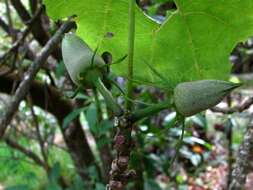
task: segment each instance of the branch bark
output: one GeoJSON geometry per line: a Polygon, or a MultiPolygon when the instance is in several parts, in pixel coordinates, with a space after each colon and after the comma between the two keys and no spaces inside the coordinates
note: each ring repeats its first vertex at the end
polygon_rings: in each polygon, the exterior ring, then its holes
{"type": "MultiPolygon", "coordinates": [[[[5,22],[5,21],[1,19],[1,16],[0,18],[0,26],[4,31],[5,33],[11,36],[11,31],[15,32],[15,36],[18,36],[18,33],[22,32],[14,28],[10,28],[12,27],[10,26],[6,23],[5,22]]],[[[26,57],[31,60],[34,60],[35,59],[35,55],[34,54],[30,49],[31,48],[27,47],[28,51],[27,49],[27,53],[26,57]]]]}
{"type": "Polygon", "coordinates": [[[29,0],[30,7],[33,14],[35,13],[38,7],[39,3],[39,1],[37,0],[29,0]]]}
{"type": "Polygon", "coordinates": [[[113,161],[111,167],[110,176],[110,180],[108,185],[108,189],[111,190],[123,190],[129,181],[130,180],[136,177],[136,172],[133,170],[128,170],[128,165],[130,160],[130,156],[131,150],[133,147],[133,145],[131,137],[131,133],[133,125],[134,124],[130,121],[129,114],[130,113],[125,113],[124,115],[118,118],[115,119],[117,119],[116,124],[117,129],[117,133],[114,139],[114,144],[115,142],[114,148],[115,148],[117,152],[117,156],[116,157],[113,161]]]}
{"type": "Polygon", "coordinates": [[[247,130],[246,135],[245,133],[243,141],[239,149],[236,159],[235,167],[232,173],[232,181],[230,185],[229,190],[240,190],[244,189],[244,187],[247,175],[250,171],[252,168],[252,163],[251,163],[253,152],[253,126],[250,126],[247,130]]]}
{"type": "MultiPolygon", "coordinates": [[[[6,60],[7,58],[8,57],[13,53],[17,52],[18,48],[23,44],[26,38],[29,34],[31,29],[36,22],[37,22],[37,18],[41,15],[43,9],[41,7],[36,13],[32,19],[30,21],[30,25],[22,32],[22,36],[17,40],[13,43],[12,47],[2,56],[0,58],[0,64],[6,60]]],[[[12,30],[7,33],[10,35],[14,35],[12,34],[14,30],[13,29],[11,25],[10,27],[8,28],[12,30]]],[[[17,36],[17,33],[15,33],[15,36],[17,36]]]]}
{"type": "Polygon", "coordinates": [[[29,13],[26,9],[25,7],[20,0],[11,0],[12,5],[13,5],[21,19],[22,19],[23,22],[26,22],[30,20],[31,18],[30,14],[29,13]]]}
{"type": "MultiPolygon", "coordinates": [[[[32,28],[32,33],[35,38],[39,43],[41,46],[45,46],[48,41],[50,38],[50,37],[49,33],[45,30],[43,26],[41,17],[39,17],[32,28]]],[[[32,18],[31,16],[24,6],[20,0],[11,0],[11,2],[13,6],[17,12],[21,19],[25,25],[29,26],[29,22],[32,18]]],[[[59,60],[61,59],[61,52],[59,48],[55,48],[53,52],[52,53],[55,59],[59,60]]]]}
{"type": "Polygon", "coordinates": [[[0,17],[0,25],[3,30],[7,33],[11,35],[11,30],[8,24],[0,17]]]}

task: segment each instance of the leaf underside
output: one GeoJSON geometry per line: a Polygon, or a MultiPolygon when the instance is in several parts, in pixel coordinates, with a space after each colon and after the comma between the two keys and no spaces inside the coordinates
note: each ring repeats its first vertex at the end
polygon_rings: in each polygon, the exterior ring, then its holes
{"type": "MultiPolygon", "coordinates": [[[[135,79],[158,83],[161,79],[156,75],[152,71],[148,65],[151,65],[161,76],[165,77],[172,87],[181,82],[188,81],[206,79],[217,79],[224,80],[228,79],[231,67],[229,60],[229,55],[237,43],[245,40],[253,34],[253,0],[175,0],[177,7],[177,11],[173,14],[161,25],[157,23],[148,17],[136,6],[136,42],[135,40],[134,73],[135,79]]],[[[55,20],[65,18],[73,15],[77,15],[76,21],[78,26],[77,34],[88,44],[94,49],[99,46],[99,53],[107,51],[112,53],[114,61],[127,54],[128,36],[128,0],[52,0],[44,0],[49,16],[55,20]]],[[[112,66],[113,71],[118,75],[125,76],[127,69],[127,61],[112,66]]]]}

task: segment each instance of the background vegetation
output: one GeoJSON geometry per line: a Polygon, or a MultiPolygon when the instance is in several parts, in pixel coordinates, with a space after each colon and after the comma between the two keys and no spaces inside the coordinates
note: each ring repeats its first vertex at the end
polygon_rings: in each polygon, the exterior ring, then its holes
{"type": "MultiPolygon", "coordinates": [[[[75,4],[70,4],[68,9],[59,9],[52,0],[45,1],[47,5],[47,11],[40,0],[1,0],[0,6],[0,129],[4,122],[11,121],[0,142],[0,189],[13,190],[55,190],[66,189],[70,190],[91,189],[100,190],[104,189],[109,179],[109,173],[115,153],[113,145],[114,136],[116,132],[113,115],[101,96],[90,90],[79,92],[75,98],[70,99],[76,88],[70,79],[63,64],[60,46],[60,38],[55,31],[61,34],[78,29],[78,33],[82,36],[89,35],[85,38],[95,50],[97,44],[93,39],[98,35],[94,29],[97,25],[84,26],[85,20],[77,20],[77,25],[73,22],[66,19],[68,12],[74,11],[75,4]],[[25,80],[28,80],[31,67],[38,72],[29,85],[22,90],[18,91],[25,80]],[[9,105],[14,102],[13,97],[17,100],[21,98],[22,102],[14,107],[9,113],[9,105]],[[46,57],[41,56],[45,51],[49,51],[46,57]],[[100,106],[96,103],[100,99],[100,106]],[[50,18],[46,15],[48,10],[50,18]],[[41,66],[35,68],[36,64],[41,66]]],[[[217,32],[223,31],[221,36],[209,47],[212,36],[207,42],[203,41],[199,47],[204,49],[200,54],[205,54],[205,48],[213,52],[230,51],[229,62],[228,57],[225,53],[218,59],[225,62],[212,62],[217,59],[210,53],[204,58],[205,64],[199,63],[200,70],[196,69],[189,70],[191,56],[182,58],[179,66],[172,50],[175,46],[165,48],[157,42],[153,54],[162,56],[154,60],[160,63],[171,63],[169,67],[153,66],[167,78],[164,83],[159,82],[159,89],[155,84],[159,78],[156,74],[151,84],[144,81],[151,69],[143,70],[141,64],[150,58],[148,50],[149,40],[149,34],[143,37],[143,43],[137,47],[137,57],[142,57],[136,60],[138,70],[136,80],[142,80],[141,85],[136,86],[134,90],[134,97],[139,100],[133,102],[136,109],[155,104],[164,100],[167,95],[163,89],[168,80],[172,86],[182,81],[201,78],[200,69],[207,76],[216,76],[220,79],[225,78],[230,71],[229,81],[244,82],[243,86],[224,99],[218,106],[193,116],[186,119],[186,127],[185,136],[181,144],[179,140],[182,130],[180,125],[176,123],[176,111],[169,108],[156,115],[143,119],[135,125],[132,134],[134,145],[131,155],[130,168],[134,168],[137,173],[137,177],[128,184],[127,189],[146,190],[217,190],[228,189],[236,175],[231,175],[234,168],[240,169],[241,182],[244,189],[251,190],[253,186],[252,160],[253,146],[252,115],[252,87],[253,43],[251,38],[238,44],[231,53],[231,46],[252,34],[251,24],[241,25],[250,14],[245,10],[230,16],[232,19],[239,18],[236,26],[243,26],[235,32],[223,26],[217,26],[217,32]],[[246,154],[237,154],[239,148],[246,154]],[[178,72],[172,73],[173,68],[178,72]],[[211,69],[206,71],[206,66],[211,69]]],[[[145,18],[137,19],[137,28],[143,33],[165,22],[168,17],[176,13],[177,8],[173,0],[140,0],[136,2],[142,11],[158,23],[152,23],[145,18]],[[146,28],[142,26],[140,21],[147,23],[146,28]]],[[[123,57],[126,46],[125,32],[119,33],[122,41],[113,41],[110,47],[102,46],[99,50],[101,54],[106,50],[118,57],[123,57]],[[121,48],[115,47],[118,42],[121,48]]],[[[114,85],[106,84],[120,104],[125,104],[120,92],[114,85]]],[[[124,90],[125,79],[117,76],[113,72],[109,75],[124,90]]],[[[191,51],[190,47],[184,46],[186,40],[181,32],[180,40],[175,42],[180,47],[185,47],[183,53],[191,51]]],[[[174,36],[173,32],[163,31],[155,40],[162,41],[165,36],[174,36]]],[[[125,70],[121,63],[111,69],[117,73],[122,74],[125,70]]],[[[118,27],[119,32],[127,24],[127,18],[118,27]]],[[[102,54],[108,64],[111,58],[106,54],[102,54]]],[[[198,34],[199,41],[208,33],[208,27],[205,35],[198,34]]],[[[96,11],[88,18],[95,18],[96,11]]],[[[92,13],[93,9],[92,5],[88,12],[92,13]]],[[[98,23],[103,21],[94,19],[98,23]]],[[[142,15],[140,11],[136,15],[142,15]]],[[[207,25],[211,28],[216,26],[207,25]]],[[[112,34],[108,33],[109,39],[112,34]]]]}

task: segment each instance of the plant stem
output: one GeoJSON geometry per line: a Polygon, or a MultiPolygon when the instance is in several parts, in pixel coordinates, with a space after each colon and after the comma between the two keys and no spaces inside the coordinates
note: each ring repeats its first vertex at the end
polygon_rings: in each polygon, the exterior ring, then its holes
{"type": "Polygon", "coordinates": [[[117,152],[117,156],[113,161],[111,167],[110,176],[110,180],[107,189],[112,190],[123,190],[131,179],[135,178],[136,174],[135,170],[129,170],[128,168],[132,146],[133,142],[132,143],[131,135],[133,124],[129,118],[129,114],[132,109],[133,89],[133,67],[134,49],[135,27],[135,0],[129,0],[129,39],[128,43],[129,47],[128,48],[128,76],[127,91],[125,107],[126,109],[124,115],[120,117],[117,117],[117,122],[115,122],[117,127],[117,132],[114,138],[114,147],[117,152]]]}
{"type": "Polygon", "coordinates": [[[117,102],[115,100],[110,92],[104,85],[100,78],[99,77],[95,83],[95,85],[97,89],[101,94],[104,98],[106,102],[106,103],[111,110],[113,111],[116,116],[118,116],[122,115],[123,112],[121,108],[117,102]]]}
{"type": "Polygon", "coordinates": [[[128,74],[127,91],[126,109],[131,111],[132,106],[132,102],[128,100],[132,99],[133,95],[133,79],[133,69],[134,51],[135,32],[135,0],[129,0],[129,30],[128,49],[128,74]]]}
{"type": "Polygon", "coordinates": [[[171,101],[165,101],[161,102],[157,104],[150,106],[149,106],[146,108],[138,110],[134,112],[133,113],[130,118],[133,123],[139,120],[152,115],[157,113],[162,110],[166,109],[172,106],[171,101]]]}
{"type": "MultiPolygon", "coordinates": [[[[101,164],[101,175],[103,182],[107,182],[109,179],[108,172],[109,174],[110,169],[110,165],[113,159],[111,154],[109,144],[106,143],[101,146],[98,147],[99,152],[102,163],[101,164]]],[[[100,124],[103,120],[103,113],[101,105],[101,101],[99,99],[99,95],[97,90],[95,89],[94,88],[93,92],[95,100],[96,106],[98,123],[100,124]]],[[[95,139],[95,140],[100,141],[98,140],[106,138],[106,135],[104,134],[99,135],[99,137],[92,133],[94,135],[95,139]]],[[[98,125],[101,127],[103,126],[98,125]]]]}
{"type": "Polygon", "coordinates": [[[95,89],[93,89],[93,91],[95,102],[97,113],[98,117],[97,117],[99,122],[101,122],[103,119],[101,106],[99,98],[98,91],[95,89]]]}
{"type": "Polygon", "coordinates": [[[170,170],[173,168],[171,168],[173,165],[179,154],[180,149],[183,143],[184,136],[185,130],[185,118],[179,118],[179,123],[182,124],[182,132],[180,138],[177,143],[176,146],[176,151],[175,155],[170,162],[169,168],[170,170]]]}

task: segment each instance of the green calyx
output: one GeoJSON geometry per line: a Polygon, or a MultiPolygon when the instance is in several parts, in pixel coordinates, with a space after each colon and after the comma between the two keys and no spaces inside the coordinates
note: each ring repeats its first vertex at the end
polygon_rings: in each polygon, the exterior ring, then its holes
{"type": "Polygon", "coordinates": [[[174,98],[175,106],[178,112],[184,116],[191,116],[214,106],[217,104],[234,89],[242,85],[229,82],[216,80],[199,80],[201,81],[186,82],[178,84],[174,90],[174,98]]]}
{"type": "Polygon", "coordinates": [[[94,79],[97,79],[98,77],[102,78],[106,75],[106,71],[105,64],[102,58],[91,50],[89,46],[80,38],[74,34],[66,34],[63,39],[62,44],[62,50],[63,60],[67,70],[72,80],[76,85],[81,86],[87,88],[93,88],[94,86],[94,79]]]}
{"type": "Polygon", "coordinates": [[[96,50],[94,53],[83,40],[77,36],[73,34],[66,34],[62,42],[62,50],[63,60],[67,70],[73,82],[80,88],[86,88],[97,89],[101,94],[104,98],[106,103],[111,110],[116,114],[114,115],[120,116],[123,112],[121,108],[113,97],[108,89],[103,84],[102,80],[106,78],[107,70],[105,66],[105,63],[101,57],[96,54],[96,50]]]}
{"type": "Polygon", "coordinates": [[[103,70],[101,70],[95,67],[93,67],[86,69],[84,72],[80,73],[80,74],[78,78],[78,84],[81,84],[82,87],[90,88],[94,88],[95,87],[95,83],[96,83],[98,79],[103,79],[105,74],[104,74],[103,70]]]}

